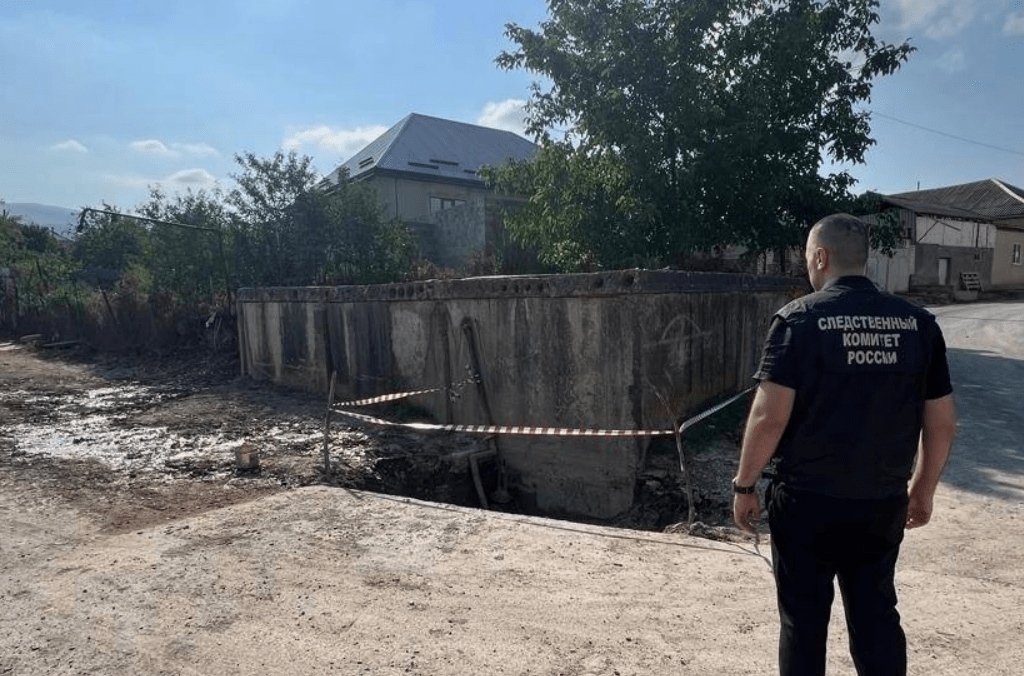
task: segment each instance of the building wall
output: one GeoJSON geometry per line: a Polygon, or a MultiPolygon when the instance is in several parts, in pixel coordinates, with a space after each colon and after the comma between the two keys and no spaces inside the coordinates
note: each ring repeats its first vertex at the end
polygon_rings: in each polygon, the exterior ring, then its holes
{"type": "MultiPolygon", "coordinates": [[[[720,274],[627,271],[581,275],[495,277],[367,287],[243,290],[238,293],[238,320],[243,372],[250,377],[326,393],[330,372],[337,372],[339,398],[358,398],[399,391],[451,386],[466,379],[474,347],[479,355],[483,384],[496,424],[609,429],[671,429],[673,422],[750,385],[771,315],[798,292],[794,280],[720,274]]],[[[610,518],[631,508],[637,472],[643,468],[647,444],[641,440],[607,438],[501,437],[498,444],[520,504],[543,513],[610,518]]],[[[441,392],[415,400],[443,423],[489,424],[480,396],[470,387],[458,399],[441,392]]]]}
{"type": "Polygon", "coordinates": [[[430,216],[430,197],[463,200],[467,202],[482,202],[485,196],[493,192],[487,189],[456,185],[445,183],[377,175],[368,181],[377,187],[383,203],[387,217],[392,218],[399,217],[406,221],[424,221],[430,216]]]}
{"type": "Polygon", "coordinates": [[[1024,257],[1024,230],[1015,230],[1000,228],[997,233],[993,260],[991,285],[998,287],[1024,287],[1024,264],[1014,264],[1012,258],[1013,247],[1016,243],[1022,250],[1022,257],[1024,257]]]}
{"type": "Polygon", "coordinates": [[[477,270],[487,268],[489,272],[499,268],[519,272],[535,272],[538,268],[536,254],[524,250],[511,241],[504,227],[504,214],[521,207],[525,200],[487,195],[481,200],[474,200],[462,205],[445,209],[429,215],[418,221],[408,222],[418,236],[421,255],[441,267],[459,270],[477,270]]]}
{"type": "Polygon", "coordinates": [[[983,248],[994,248],[996,236],[996,227],[991,224],[919,215],[916,220],[916,234],[915,241],[920,244],[927,244],[954,247],[983,248]]]}
{"type": "Polygon", "coordinates": [[[483,257],[487,244],[485,222],[485,201],[481,199],[467,202],[466,204],[442,210],[432,214],[427,218],[434,240],[435,257],[431,260],[438,266],[461,269],[475,257],[483,257]]]}
{"type": "Polygon", "coordinates": [[[960,246],[946,246],[931,244],[916,244],[915,271],[910,280],[912,286],[939,286],[940,259],[948,259],[948,282],[942,286],[952,289],[959,288],[959,276],[961,272],[978,272],[983,288],[991,286],[993,252],[993,248],[971,248],[960,246]]]}
{"type": "Polygon", "coordinates": [[[911,245],[905,245],[898,248],[891,257],[874,250],[870,251],[866,270],[867,276],[881,288],[891,293],[900,293],[909,291],[910,281],[915,271],[915,247],[911,245]]]}

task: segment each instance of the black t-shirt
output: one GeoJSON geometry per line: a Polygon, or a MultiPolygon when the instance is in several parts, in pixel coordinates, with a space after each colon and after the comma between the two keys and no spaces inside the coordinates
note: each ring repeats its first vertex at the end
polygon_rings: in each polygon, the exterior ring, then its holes
{"type": "Polygon", "coordinates": [[[879,291],[869,279],[857,276],[840,278],[819,291],[795,300],[775,314],[756,377],[796,390],[793,412],[776,452],[776,473],[792,488],[844,498],[878,499],[905,493],[918,445],[925,401],[952,393],[943,337],[932,314],[906,301],[879,291]]]}

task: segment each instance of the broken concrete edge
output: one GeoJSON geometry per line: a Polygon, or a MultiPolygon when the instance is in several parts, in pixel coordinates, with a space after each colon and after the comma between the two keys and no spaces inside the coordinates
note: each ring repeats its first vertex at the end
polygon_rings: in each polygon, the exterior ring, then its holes
{"type": "Polygon", "coordinates": [[[237,290],[236,300],[241,303],[280,302],[362,302],[494,298],[499,297],[527,297],[540,298],[618,296],[644,294],[724,293],[770,291],[787,291],[798,292],[806,290],[806,282],[798,278],[760,276],[743,274],[672,271],[653,271],[636,269],[593,273],[480,277],[360,286],[245,288],[237,290]]]}
{"type": "Polygon", "coordinates": [[[341,490],[349,497],[359,500],[378,500],[420,509],[430,509],[457,514],[478,519],[482,517],[526,526],[558,530],[582,535],[643,542],[653,545],[707,550],[739,557],[764,558],[756,549],[753,536],[748,536],[737,529],[726,528],[735,532],[736,541],[724,541],[712,540],[680,531],[668,532],[630,529],[617,526],[568,520],[543,516],[489,510],[347,487],[321,486],[306,486],[262,498],[257,502],[292,502],[318,494],[325,494],[341,490]]]}

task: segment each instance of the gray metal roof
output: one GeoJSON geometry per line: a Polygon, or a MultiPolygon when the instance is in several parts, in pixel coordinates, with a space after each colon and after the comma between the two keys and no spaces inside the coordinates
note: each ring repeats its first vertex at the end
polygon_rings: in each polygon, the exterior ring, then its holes
{"type": "Polygon", "coordinates": [[[997,179],[988,179],[975,182],[933,189],[901,193],[885,196],[886,199],[894,204],[920,212],[956,216],[963,218],[978,217],[986,221],[994,221],[1024,217],[1024,190],[997,179]]]}
{"type": "Polygon", "coordinates": [[[337,183],[339,172],[346,168],[351,179],[376,171],[411,173],[434,179],[480,182],[476,172],[484,165],[498,166],[509,159],[522,160],[532,159],[537,149],[535,144],[511,132],[412,113],[403,119],[352,157],[327,177],[332,182],[337,183]]]}

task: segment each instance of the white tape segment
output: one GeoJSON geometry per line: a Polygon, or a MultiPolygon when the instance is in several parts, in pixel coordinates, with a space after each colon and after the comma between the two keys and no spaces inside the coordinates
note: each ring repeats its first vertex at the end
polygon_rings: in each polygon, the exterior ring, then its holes
{"type": "Polygon", "coordinates": [[[729,399],[690,418],[682,423],[679,428],[680,434],[690,427],[698,423],[741,398],[757,388],[757,386],[752,386],[729,399]]]}

